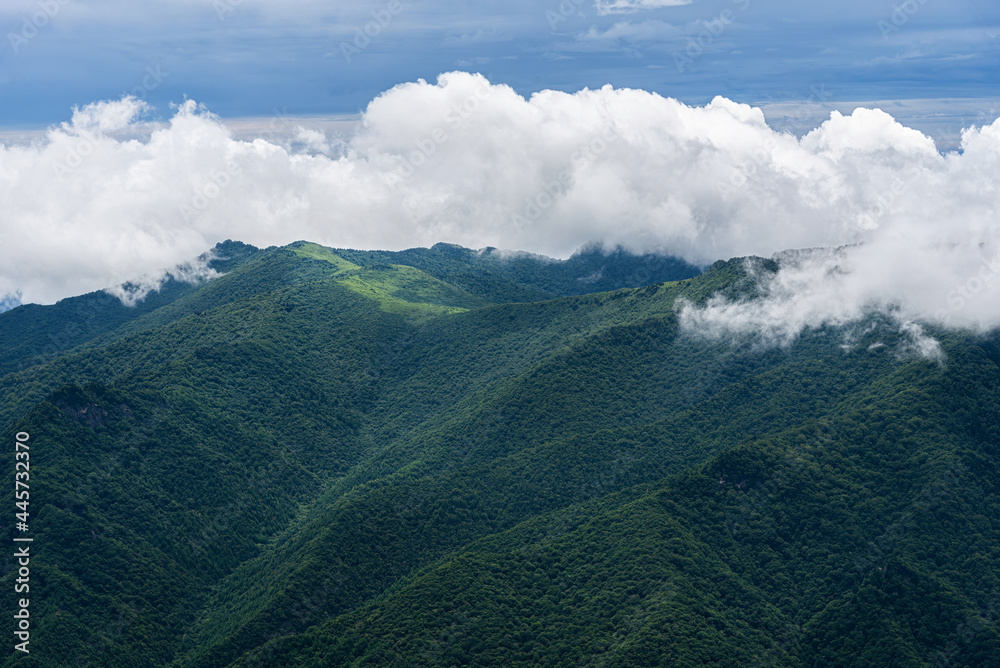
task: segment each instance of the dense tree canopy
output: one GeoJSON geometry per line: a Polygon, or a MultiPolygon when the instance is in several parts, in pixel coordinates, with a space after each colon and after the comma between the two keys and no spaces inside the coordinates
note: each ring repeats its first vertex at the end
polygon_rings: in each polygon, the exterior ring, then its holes
{"type": "MultiPolygon", "coordinates": [[[[915,357],[897,332],[877,316],[851,328],[806,330],[792,346],[767,349],[742,340],[710,340],[679,330],[675,300],[701,302],[716,293],[753,299],[755,289],[742,260],[717,263],[703,272],[674,259],[589,249],[565,262],[443,245],[394,253],[334,250],[303,242],[262,250],[229,241],[216,249],[218,278],[196,285],[171,282],[133,308],[98,294],[0,313],[0,423],[10,444],[18,431],[31,434],[32,639],[30,656],[11,652],[4,666],[701,666],[1000,666],[1000,503],[997,496],[1000,414],[1000,337],[938,331],[946,361],[915,357]]],[[[3,587],[12,593],[17,565],[8,549],[3,587]]],[[[13,465],[3,473],[13,490],[13,465]]]]}

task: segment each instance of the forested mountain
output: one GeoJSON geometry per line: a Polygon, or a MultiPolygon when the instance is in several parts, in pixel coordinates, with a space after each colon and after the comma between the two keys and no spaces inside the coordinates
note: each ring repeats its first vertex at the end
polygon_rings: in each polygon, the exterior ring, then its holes
{"type": "MultiPolygon", "coordinates": [[[[3,666],[818,666],[1000,666],[1000,471],[1000,337],[936,330],[945,360],[919,358],[892,324],[875,315],[846,334],[844,327],[808,330],[791,346],[762,348],[739,340],[713,340],[680,330],[675,308],[679,297],[700,304],[716,293],[753,299],[756,273],[776,270],[773,261],[737,259],[700,269],[670,257],[588,248],[566,261],[445,245],[399,252],[338,250],[303,242],[264,250],[229,241],[214,250],[212,265],[222,276],[196,284],[170,282],[132,308],[102,293],[0,313],[0,421],[8,444],[25,431],[31,443],[31,653],[10,651],[3,666]]],[[[13,593],[18,564],[8,548],[2,586],[13,593]]],[[[4,617],[8,640],[15,629],[12,611],[4,617]]],[[[15,487],[12,455],[4,484],[15,487]]]]}

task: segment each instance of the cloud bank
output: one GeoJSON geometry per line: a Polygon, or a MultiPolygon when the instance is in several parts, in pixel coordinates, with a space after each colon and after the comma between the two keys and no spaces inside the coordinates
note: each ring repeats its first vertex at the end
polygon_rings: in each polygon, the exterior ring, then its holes
{"type": "Polygon", "coordinates": [[[789,263],[769,287],[768,312],[717,304],[714,312],[728,322],[781,323],[780,336],[807,326],[852,319],[872,306],[895,309],[905,321],[935,320],[979,328],[1000,325],[1000,301],[993,296],[1000,260],[1000,121],[964,131],[961,151],[941,155],[931,139],[877,110],[858,109],[849,115],[837,114],[801,138],[769,128],[760,110],[722,98],[697,108],[641,90],[603,88],[570,94],[545,90],[527,99],[478,75],[452,72],[436,81],[399,84],[370,102],[354,135],[338,138],[277,118],[254,140],[237,139],[220,120],[190,100],[178,107],[167,125],[134,139],[145,105],[130,98],[87,106],[32,144],[0,146],[0,297],[20,294],[23,301],[41,303],[111,285],[194,258],[220,240],[232,238],[263,246],[307,239],[339,247],[400,248],[446,241],[473,247],[492,246],[564,256],[591,240],[620,245],[635,251],[664,250],[700,264],[746,254],[767,256],[788,248],[846,247],[834,254],[813,254],[789,263]]]}

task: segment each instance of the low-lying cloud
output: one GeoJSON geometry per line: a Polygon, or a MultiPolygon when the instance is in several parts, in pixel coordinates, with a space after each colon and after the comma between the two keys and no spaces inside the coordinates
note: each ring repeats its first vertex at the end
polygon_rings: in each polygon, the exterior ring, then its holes
{"type": "Polygon", "coordinates": [[[399,84],[370,103],[354,136],[330,137],[313,128],[290,128],[249,141],[235,138],[222,121],[189,100],[176,109],[168,124],[134,140],[145,106],[130,98],[88,106],[32,144],[0,146],[0,294],[40,303],[116,284],[196,257],[221,239],[232,238],[263,246],[305,239],[339,247],[400,248],[446,241],[473,247],[492,246],[565,256],[588,241],[674,253],[699,264],[746,254],[767,256],[788,248],[841,247],[840,252],[804,256],[772,278],[764,311],[716,303],[714,308],[730,322],[761,328],[776,321],[778,339],[810,326],[852,318],[872,307],[894,309],[904,321],[933,320],[982,329],[1000,324],[1000,301],[993,297],[1000,261],[1000,121],[964,131],[961,151],[942,155],[929,137],[899,124],[883,111],[862,109],[832,118],[801,138],[771,130],[761,111],[720,97],[699,108],[641,90],[542,91],[527,99],[479,76],[455,71],[430,82],[399,84]]]}
{"type": "MultiPolygon", "coordinates": [[[[903,336],[909,351],[923,357],[938,359],[942,357],[940,346],[916,320],[957,325],[946,311],[930,312],[925,308],[933,305],[935,296],[922,292],[937,279],[933,276],[919,277],[907,284],[894,286],[890,283],[879,283],[879,262],[864,245],[849,248],[812,250],[776,254],[779,271],[764,270],[761,258],[746,258],[745,268],[757,294],[752,298],[732,300],[716,294],[701,308],[685,300],[678,304],[678,314],[682,327],[688,331],[714,338],[745,339],[748,334],[754,342],[765,347],[790,345],[806,329],[827,326],[844,327],[861,322],[876,314],[884,321],[893,322],[903,336]]],[[[974,318],[962,320],[961,325],[977,328],[981,325],[974,318]]],[[[849,335],[842,348],[852,350],[855,346],[849,335]]]]}

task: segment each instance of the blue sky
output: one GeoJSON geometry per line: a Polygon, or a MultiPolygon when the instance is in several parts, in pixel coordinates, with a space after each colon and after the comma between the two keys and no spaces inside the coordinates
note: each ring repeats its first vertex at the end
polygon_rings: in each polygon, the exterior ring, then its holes
{"type": "MultiPolygon", "coordinates": [[[[70,108],[132,92],[151,103],[153,119],[171,116],[170,104],[193,98],[224,118],[268,116],[277,108],[294,115],[351,115],[360,113],[373,97],[397,84],[456,70],[478,72],[525,95],[544,89],[571,91],[608,85],[646,89],[692,104],[704,104],[717,95],[769,109],[799,103],[821,117],[838,104],[880,101],[883,107],[902,100],[896,113],[915,127],[938,125],[940,132],[956,133],[958,126],[988,122],[1000,96],[1000,4],[990,0],[848,1],[809,3],[769,0],[678,0],[568,0],[442,3],[431,0],[382,0],[332,3],[309,0],[151,0],[139,3],[110,0],[7,0],[0,8],[4,38],[0,50],[0,127],[42,127],[69,119],[70,108]]],[[[777,126],[790,114],[776,112],[768,120],[777,126]]]]}

